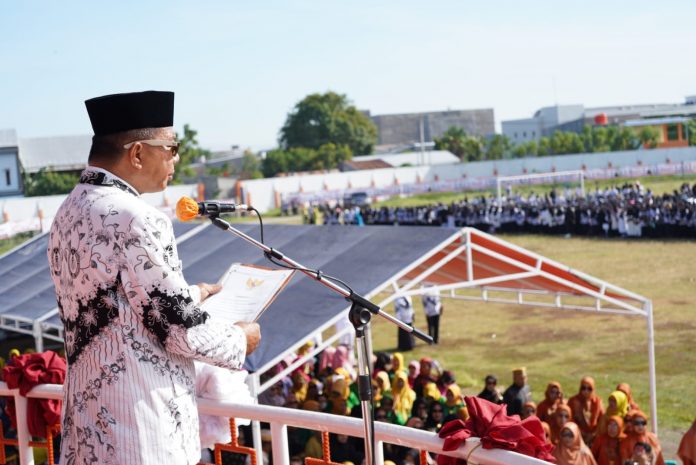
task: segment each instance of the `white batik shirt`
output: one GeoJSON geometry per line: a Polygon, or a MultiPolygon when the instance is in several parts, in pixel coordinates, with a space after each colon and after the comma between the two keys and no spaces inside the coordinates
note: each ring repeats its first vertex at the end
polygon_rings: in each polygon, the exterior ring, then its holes
{"type": "Polygon", "coordinates": [[[195,285],[190,288],[183,277],[171,222],[166,216],[140,199],[138,193],[124,181],[104,170],[89,167],[81,175],[80,182],[58,210],[50,232],[48,255],[62,321],[68,365],[63,406],[61,465],[104,464],[172,465],[197,463],[200,456],[198,417],[194,392],[194,359],[229,369],[240,369],[244,363],[246,340],[243,331],[236,326],[213,324],[197,305],[201,295],[195,285]]]}

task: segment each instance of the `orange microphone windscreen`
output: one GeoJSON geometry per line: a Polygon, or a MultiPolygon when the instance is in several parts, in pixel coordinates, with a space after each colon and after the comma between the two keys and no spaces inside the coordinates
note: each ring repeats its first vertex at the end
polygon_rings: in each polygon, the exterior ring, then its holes
{"type": "Polygon", "coordinates": [[[176,207],[176,215],[179,220],[183,222],[187,222],[198,216],[199,210],[198,205],[196,201],[189,197],[183,196],[178,200],[176,207]]]}

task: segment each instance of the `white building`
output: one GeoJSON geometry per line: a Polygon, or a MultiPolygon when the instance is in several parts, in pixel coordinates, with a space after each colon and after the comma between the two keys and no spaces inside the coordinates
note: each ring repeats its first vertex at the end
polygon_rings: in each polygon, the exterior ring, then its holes
{"type": "Polygon", "coordinates": [[[17,136],[14,130],[10,129],[8,130],[0,130],[0,196],[9,196],[20,195],[22,191],[22,186],[17,136]]]}

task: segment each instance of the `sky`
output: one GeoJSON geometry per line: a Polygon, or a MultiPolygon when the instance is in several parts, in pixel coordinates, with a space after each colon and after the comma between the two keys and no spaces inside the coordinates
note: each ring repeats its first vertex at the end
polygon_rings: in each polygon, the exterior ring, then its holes
{"type": "Polygon", "coordinates": [[[408,0],[292,1],[109,1],[7,1],[0,7],[0,129],[15,128],[20,138],[92,134],[83,101],[99,95],[147,90],[171,90],[175,92],[175,126],[179,132],[186,123],[198,131],[199,143],[204,147],[218,151],[234,145],[260,150],[276,147],[280,129],[289,111],[307,94],[330,91],[345,94],[356,107],[379,114],[466,109],[493,108],[498,129],[501,120],[530,117],[538,108],[558,103],[591,106],[646,103],[677,103],[696,93],[696,61],[694,57],[696,4],[693,0],[515,1],[412,1],[408,0]]]}

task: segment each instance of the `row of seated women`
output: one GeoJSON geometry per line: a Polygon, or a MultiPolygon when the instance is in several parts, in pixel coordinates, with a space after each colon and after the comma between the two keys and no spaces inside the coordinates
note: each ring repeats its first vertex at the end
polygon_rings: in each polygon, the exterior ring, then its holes
{"type": "Polygon", "coordinates": [[[647,457],[650,464],[659,465],[665,464],[660,443],[656,435],[648,430],[648,417],[639,407],[632,398],[629,384],[622,383],[608,396],[608,405],[605,411],[601,398],[596,394],[594,380],[588,376],[581,380],[579,393],[565,401],[560,383],[552,382],[548,384],[543,401],[536,405],[531,401],[524,405],[522,417],[536,415],[548,428],[549,441],[558,447],[563,443],[563,434],[569,436],[571,432],[576,436],[575,440],[591,453],[587,460],[602,465],[622,465],[643,460],[647,457]]]}

